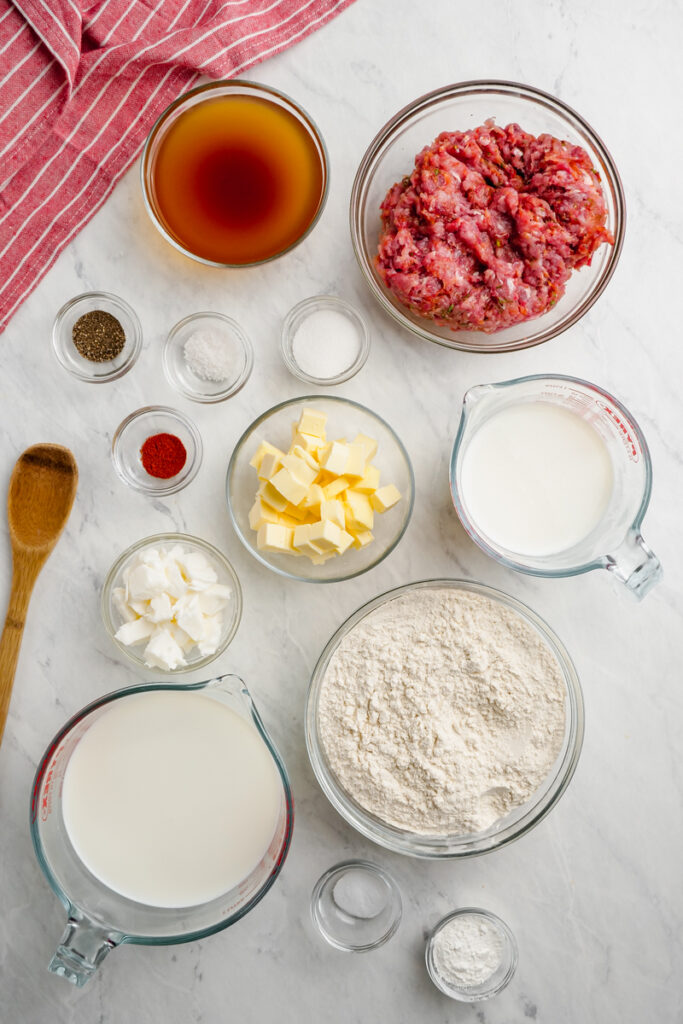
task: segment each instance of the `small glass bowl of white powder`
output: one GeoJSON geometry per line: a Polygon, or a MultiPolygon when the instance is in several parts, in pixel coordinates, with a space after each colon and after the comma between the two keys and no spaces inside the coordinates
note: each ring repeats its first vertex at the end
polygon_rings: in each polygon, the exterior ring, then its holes
{"type": "Polygon", "coordinates": [[[426,949],[426,966],[432,981],[446,996],[464,1002],[478,1002],[496,995],[506,987],[514,975],[518,959],[517,945],[511,930],[497,915],[479,908],[461,908],[443,918],[434,929],[428,939],[426,949]]]}
{"type": "Polygon", "coordinates": [[[281,336],[281,349],[284,362],[291,373],[304,382],[324,387],[340,384],[354,376],[364,365],[368,357],[370,345],[369,333],[364,319],[354,307],[338,297],[321,295],[305,299],[292,308],[284,321],[281,336]]]}
{"type": "Polygon", "coordinates": [[[251,343],[239,324],[230,317],[214,312],[200,312],[182,319],[170,330],[162,352],[162,363],[167,381],[179,392],[191,400],[202,403],[217,403],[233,396],[244,387],[252,371],[254,358],[251,343]]]}
{"type": "Polygon", "coordinates": [[[323,874],[314,887],[311,899],[311,912],[313,920],[324,939],[335,948],[347,952],[365,952],[378,948],[389,940],[398,929],[402,915],[402,900],[397,884],[391,876],[376,864],[363,860],[348,860],[335,865],[323,874]]]}

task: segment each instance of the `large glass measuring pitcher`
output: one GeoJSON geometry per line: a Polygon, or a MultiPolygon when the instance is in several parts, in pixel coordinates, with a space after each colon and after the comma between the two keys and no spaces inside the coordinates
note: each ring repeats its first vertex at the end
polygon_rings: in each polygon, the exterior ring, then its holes
{"type": "MultiPolygon", "coordinates": [[[[662,578],[661,564],[641,536],[641,524],[650,500],[652,473],[650,456],[644,436],[633,416],[612,396],[594,384],[567,376],[534,375],[503,382],[475,386],[465,393],[461,419],[451,459],[450,477],[453,500],[463,526],[473,540],[489,555],[507,567],[530,574],[547,577],[571,576],[599,568],[606,568],[637,598],[641,598],[662,578]],[[463,485],[463,467],[468,447],[484,424],[508,407],[537,402],[559,407],[578,416],[602,438],[611,464],[613,482],[609,499],[597,525],[577,543],[551,554],[531,555],[508,549],[487,536],[468,507],[463,485]]],[[[500,507],[505,508],[505,493],[500,493],[500,507]]]]}
{"type": "Polygon", "coordinates": [[[52,888],[67,909],[68,922],[48,969],[80,987],[86,983],[109,951],[122,943],[153,945],[192,941],[213,934],[240,919],[265,895],[280,871],[289,848],[293,823],[293,802],[285,767],[266,731],[242,680],[232,674],[201,683],[182,686],[165,684],[141,685],[123,689],[102,697],[79,712],[60,730],[46,751],[35,776],[31,805],[31,833],[38,861],[52,888]],[[99,719],[113,709],[114,702],[161,691],[187,695],[198,693],[232,711],[253,726],[275,765],[274,802],[276,825],[270,844],[259,862],[239,884],[210,901],[187,907],[153,906],[130,899],[109,887],[92,873],[77,854],[66,827],[63,801],[64,777],[71,758],[83,738],[99,719]]]}

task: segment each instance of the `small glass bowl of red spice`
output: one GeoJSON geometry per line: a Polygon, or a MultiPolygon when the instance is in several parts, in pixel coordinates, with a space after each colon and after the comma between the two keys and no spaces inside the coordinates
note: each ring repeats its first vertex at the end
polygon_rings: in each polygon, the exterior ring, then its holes
{"type": "Polygon", "coordinates": [[[139,409],[127,417],[116,430],[112,444],[112,458],[116,472],[126,484],[135,490],[158,496],[170,495],[181,490],[195,478],[202,461],[202,441],[198,430],[192,421],[179,411],[163,406],[152,406],[139,409]]]}
{"type": "Polygon", "coordinates": [[[121,298],[109,292],[90,292],[74,297],[60,309],[55,319],[52,335],[53,349],[60,364],[76,379],[91,383],[104,383],[119,379],[131,369],[139,356],[142,346],[142,329],[135,311],[121,298]]]}

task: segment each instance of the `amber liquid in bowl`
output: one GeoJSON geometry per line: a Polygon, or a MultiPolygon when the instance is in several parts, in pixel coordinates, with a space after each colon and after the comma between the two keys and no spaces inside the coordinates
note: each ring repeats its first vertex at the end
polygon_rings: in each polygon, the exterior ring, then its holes
{"type": "Polygon", "coordinates": [[[157,214],[169,234],[187,251],[210,262],[240,265],[263,261],[285,250],[306,232],[320,207],[326,183],[322,156],[306,125],[278,103],[262,98],[236,95],[212,98],[196,104],[179,115],[161,139],[152,170],[153,192],[157,214]]]}

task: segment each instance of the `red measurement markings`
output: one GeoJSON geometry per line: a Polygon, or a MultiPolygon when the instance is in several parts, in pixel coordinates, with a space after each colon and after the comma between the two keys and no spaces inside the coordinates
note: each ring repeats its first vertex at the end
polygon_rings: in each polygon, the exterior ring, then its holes
{"type": "Polygon", "coordinates": [[[601,408],[605,411],[615,425],[625,446],[630,459],[634,462],[638,463],[640,455],[640,451],[631,433],[630,424],[615,410],[607,404],[601,404],[601,408]]]}

